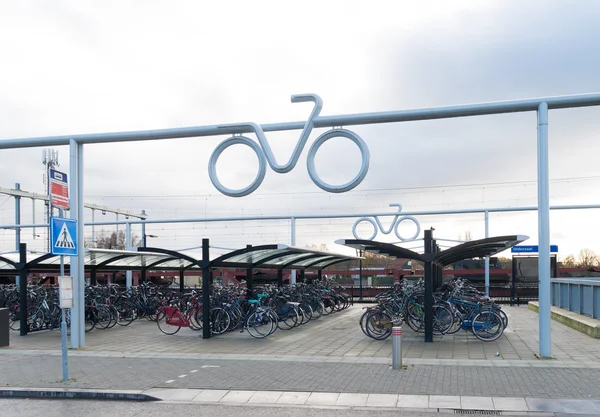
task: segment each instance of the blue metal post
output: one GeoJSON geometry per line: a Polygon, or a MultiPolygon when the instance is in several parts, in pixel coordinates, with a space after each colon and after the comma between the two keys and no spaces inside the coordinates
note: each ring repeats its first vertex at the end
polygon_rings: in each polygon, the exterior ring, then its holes
{"type": "Polygon", "coordinates": [[[548,146],[548,103],[542,102],[538,108],[538,218],[539,252],[538,274],[539,278],[539,354],[543,357],[551,357],[551,317],[550,294],[550,244],[549,221],[549,179],[548,146]]]}
{"type": "MultiPolygon", "coordinates": [[[[489,260],[489,256],[485,256],[485,295],[489,297],[490,283],[490,270],[489,272],[490,265],[489,260]]],[[[485,238],[489,238],[489,212],[485,210],[485,238]]]]}

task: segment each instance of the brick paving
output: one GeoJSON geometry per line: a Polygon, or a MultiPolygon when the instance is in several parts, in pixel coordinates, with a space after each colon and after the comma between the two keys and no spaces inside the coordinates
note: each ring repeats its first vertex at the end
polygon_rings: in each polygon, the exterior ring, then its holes
{"type": "Polygon", "coordinates": [[[189,389],[260,390],[403,394],[412,395],[434,395],[515,397],[593,399],[600,399],[600,369],[531,368],[417,365],[398,371],[391,369],[389,365],[313,362],[309,363],[282,361],[200,360],[183,359],[90,357],[78,356],[71,357],[69,361],[69,375],[71,380],[64,385],[61,380],[61,363],[59,355],[3,355],[0,386],[25,387],[54,387],[116,389],[183,388],[189,389]]]}
{"type": "MultiPolygon", "coordinates": [[[[235,354],[239,353],[265,355],[391,358],[391,340],[377,341],[366,337],[360,329],[358,321],[363,311],[359,304],[349,309],[289,331],[279,331],[265,339],[259,340],[253,339],[246,333],[230,333],[206,340],[199,339],[200,334],[189,329],[183,329],[173,337],[162,334],[154,323],[146,321],[136,322],[127,327],[116,327],[106,330],[95,330],[86,335],[86,351],[188,354],[235,354]]],[[[504,307],[510,319],[510,323],[504,335],[496,341],[484,343],[468,332],[460,331],[454,335],[439,336],[434,338],[434,343],[423,343],[423,334],[416,334],[405,325],[403,343],[403,354],[405,358],[502,361],[524,361],[535,360],[538,349],[538,314],[523,307],[504,307]]],[[[591,338],[573,329],[552,321],[552,354],[558,361],[577,363],[600,363],[600,340],[591,338]]],[[[55,331],[36,333],[23,337],[12,335],[10,349],[40,349],[51,350],[60,348],[60,332],[55,331]]]]}
{"type": "Polygon", "coordinates": [[[497,342],[483,343],[465,332],[436,338],[435,343],[425,344],[422,336],[406,329],[403,344],[406,370],[390,370],[391,341],[374,341],[365,336],[359,328],[360,306],[355,307],[287,332],[279,331],[266,339],[256,340],[247,334],[233,333],[205,340],[199,339],[199,333],[186,329],[174,336],[163,335],[154,323],[141,321],[125,327],[87,333],[87,347],[69,353],[69,383],[61,382],[60,332],[44,332],[23,337],[12,335],[10,348],[0,348],[0,385],[12,387],[62,387],[108,389],[137,389],[162,388],[300,391],[350,393],[492,397],[521,397],[600,400],[600,342],[558,323],[552,322],[554,360],[537,360],[537,314],[523,307],[506,308],[512,324],[497,342]]]}

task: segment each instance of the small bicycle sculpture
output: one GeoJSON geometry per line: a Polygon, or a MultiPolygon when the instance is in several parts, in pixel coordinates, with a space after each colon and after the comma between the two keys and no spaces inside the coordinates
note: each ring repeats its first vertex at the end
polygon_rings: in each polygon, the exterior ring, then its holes
{"type": "Polygon", "coordinates": [[[356,220],[352,229],[352,233],[357,240],[361,239],[358,234],[356,228],[360,222],[367,222],[371,224],[373,228],[372,235],[364,240],[373,240],[377,235],[379,230],[385,234],[389,234],[393,229],[397,238],[403,241],[415,240],[420,235],[420,223],[414,216],[404,216],[400,217],[400,213],[402,210],[401,204],[389,204],[390,207],[397,207],[397,212],[389,229],[384,229],[382,224],[379,219],[379,216],[366,217],[362,217],[356,220]],[[403,221],[410,221],[414,223],[416,227],[416,232],[410,237],[404,237],[400,234],[399,227],[403,221]]]}
{"type": "MultiPolygon", "coordinates": [[[[233,197],[240,197],[248,195],[255,191],[262,184],[266,171],[265,158],[272,170],[278,173],[286,173],[293,170],[306,143],[314,127],[314,119],[318,117],[322,108],[322,100],[317,94],[303,94],[291,96],[292,103],[305,102],[314,102],[314,108],[305,124],[299,139],[289,161],[285,164],[279,165],[276,161],[270,146],[260,125],[253,123],[222,125],[218,128],[238,128],[252,131],[257,135],[258,143],[245,136],[233,136],[220,143],[213,152],[209,161],[209,175],[212,183],[221,193],[233,197]],[[257,176],[249,186],[239,189],[231,189],[224,186],[220,181],[216,172],[216,163],[221,154],[229,147],[238,144],[247,145],[258,155],[259,169],[257,176]]],[[[320,135],[310,147],[307,159],[307,168],[309,175],[314,183],[323,190],[333,193],[341,193],[351,190],[361,183],[368,171],[370,154],[366,143],[355,133],[349,130],[333,128],[320,135]],[[348,138],[357,145],[361,153],[362,160],[361,167],[358,173],[352,180],[345,184],[337,185],[328,184],[318,176],[315,166],[315,156],[319,148],[327,141],[336,137],[348,138]]]]}

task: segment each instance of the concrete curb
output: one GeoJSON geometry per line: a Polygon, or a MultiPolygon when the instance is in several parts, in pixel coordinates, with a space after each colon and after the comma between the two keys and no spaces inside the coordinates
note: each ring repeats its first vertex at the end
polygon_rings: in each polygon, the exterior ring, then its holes
{"type": "Polygon", "coordinates": [[[144,393],[142,391],[126,390],[95,390],[73,389],[47,388],[6,388],[0,390],[0,398],[26,398],[49,399],[76,399],[107,400],[130,401],[161,401],[160,399],[144,393]]]}
{"type": "MultiPolygon", "coordinates": [[[[556,321],[574,329],[591,337],[596,339],[600,339],[600,320],[589,317],[567,310],[555,306],[551,306],[551,318],[556,321]]],[[[539,313],[539,302],[532,301],[528,303],[528,308],[531,310],[539,313]]]]}

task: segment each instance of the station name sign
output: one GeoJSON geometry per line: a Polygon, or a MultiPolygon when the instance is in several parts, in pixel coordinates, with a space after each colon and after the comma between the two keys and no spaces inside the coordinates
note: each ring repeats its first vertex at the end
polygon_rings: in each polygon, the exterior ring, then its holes
{"type": "MultiPolygon", "coordinates": [[[[521,245],[519,246],[515,246],[511,248],[511,252],[514,253],[538,253],[539,251],[539,246],[537,245],[521,245]]],[[[556,245],[550,245],[550,252],[555,253],[559,252],[558,251],[558,246],[556,245]]]]}

